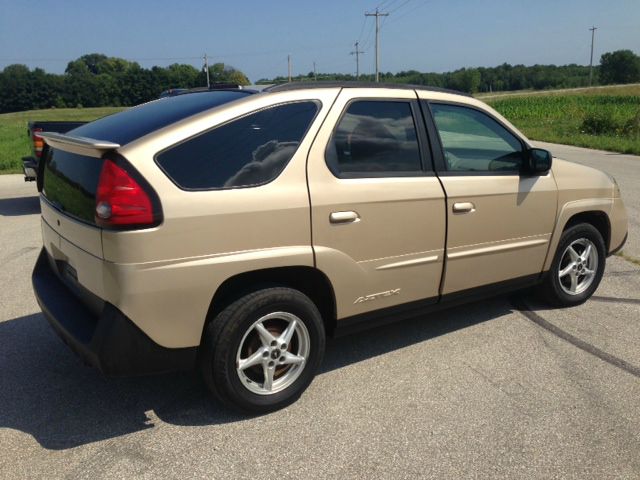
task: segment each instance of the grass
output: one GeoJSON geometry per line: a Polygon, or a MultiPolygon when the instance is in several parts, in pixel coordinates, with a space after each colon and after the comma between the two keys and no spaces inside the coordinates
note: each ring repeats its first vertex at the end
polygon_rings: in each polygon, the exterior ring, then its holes
{"type": "Polygon", "coordinates": [[[480,97],[501,113],[529,137],[535,140],[574,145],[584,147],[640,155],[640,85],[631,85],[547,92],[524,92],[480,97]]]}
{"type": "MultiPolygon", "coordinates": [[[[633,85],[598,87],[548,91],[528,91],[481,94],[477,96],[491,105],[511,121],[531,139],[640,155],[640,84],[633,85]]],[[[68,120],[90,121],[123,109],[118,107],[39,110],[5,114],[0,114],[0,173],[22,173],[21,158],[31,154],[30,140],[26,134],[28,121],[68,120]]]]}
{"type": "Polygon", "coordinates": [[[13,173],[22,173],[22,157],[31,155],[31,144],[27,132],[27,122],[32,121],[90,121],[122,110],[122,107],[101,107],[99,108],[82,108],[38,110],[4,114],[0,114],[0,174],[13,173]]]}

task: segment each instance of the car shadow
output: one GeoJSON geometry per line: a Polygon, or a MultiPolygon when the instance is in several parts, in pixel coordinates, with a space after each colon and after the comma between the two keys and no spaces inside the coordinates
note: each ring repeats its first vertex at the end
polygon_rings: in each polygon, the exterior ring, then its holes
{"type": "MultiPolygon", "coordinates": [[[[93,368],[85,367],[56,336],[40,313],[0,323],[0,428],[10,428],[29,434],[44,448],[55,450],[67,449],[94,442],[153,428],[158,419],[169,424],[185,426],[200,426],[252,420],[220,405],[213,400],[196,372],[191,372],[132,378],[106,378],[93,368]]],[[[380,327],[360,333],[329,340],[320,375],[411,345],[511,313],[511,306],[504,298],[469,306],[459,307],[443,312],[380,327]]]]}
{"type": "Polygon", "coordinates": [[[18,216],[36,214],[40,214],[40,201],[38,196],[31,196],[29,197],[21,197],[0,199],[0,216],[18,216]]]}

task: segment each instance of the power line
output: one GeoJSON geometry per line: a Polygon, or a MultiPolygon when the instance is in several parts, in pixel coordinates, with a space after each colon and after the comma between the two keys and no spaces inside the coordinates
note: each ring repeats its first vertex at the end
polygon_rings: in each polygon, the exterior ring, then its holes
{"type": "Polygon", "coordinates": [[[388,26],[394,24],[400,20],[404,18],[421,8],[429,2],[429,0],[424,0],[424,1],[418,4],[413,8],[407,11],[402,13],[401,15],[394,17],[394,19],[389,22],[384,22],[384,26],[388,26]]]}
{"type": "MultiPolygon", "coordinates": [[[[396,12],[411,1],[412,0],[405,0],[404,2],[394,9],[390,11],[389,10],[389,14],[395,13],[396,12]]],[[[387,8],[389,8],[388,5],[387,8]]]]}
{"type": "MultiPolygon", "coordinates": [[[[375,29],[375,24],[371,23],[366,37],[363,43],[364,44],[363,48],[364,50],[368,50],[371,45],[372,34],[375,29]]],[[[365,19],[367,18],[365,15],[365,19]]]]}
{"type": "Polygon", "coordinates": [[[389,13],[380,13],[377,7],[375,13],[365,13],[365,17],[371,16],[375,17],[375,35],[376,33],[375,42],[375,79],[376,83],[379,82],[379,17],[385,17],[389,16],[389,13]]]}
{"type": "Polygon", "coordinates": [[[360,32],[357,38],[357,41],[359,41],[362,39],[362,35],[363,35],[366,24],[367,17],[364,17],[364,19],[361,28],[360,32]]]}
{"type": "Polygon", "coordinates": [[[388,9],[395,3],[400,0],[384,0],[384,1],[377,5],[376,8],[379,9],[388,9]]]}

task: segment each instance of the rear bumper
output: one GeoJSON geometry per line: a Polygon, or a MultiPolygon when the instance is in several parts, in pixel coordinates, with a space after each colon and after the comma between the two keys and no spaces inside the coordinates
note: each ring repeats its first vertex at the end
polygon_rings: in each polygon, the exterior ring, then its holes
{"type": "Polygon", "coordinates": [[[32,281],[35,295],[45,317],[64,342],[87,363],[101,370],[104,374],[113,376],[138,375],[190,369],[195,366],[197,351],[197,347],[172,349],[160,346],[153,341],[128,318],[114,306],[105,302],[99,314],[96,314],[82,302],[60,278],[49,260],[47,252],[43,249],[38,258],[32,276],[32,281]]]}

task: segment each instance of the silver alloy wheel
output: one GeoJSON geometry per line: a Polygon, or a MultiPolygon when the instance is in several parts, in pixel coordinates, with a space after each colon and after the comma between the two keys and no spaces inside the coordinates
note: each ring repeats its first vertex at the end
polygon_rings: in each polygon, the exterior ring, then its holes
{"type": "Polygon", "coordinates": [[[298,378],[304,369],[310,350],[310,337],[306,326],[296,315],[286,312],[273,312],[262,317],[252,324],[245,333],[237,350],[236,363],[236,370],[242,384],[251,392],[262,395],[271,395],[286,389],[298,378]]]}
{"type": "Polygon", "coordinates": [[[587,290],[594,280],[598,269],[598,253],[595,244],[590,240],[586,238],[581,238],[573,241],[563,252],[559,265],[558,274],[560,285],[564,292],[570,295],[578,295],[587,290]]]}

